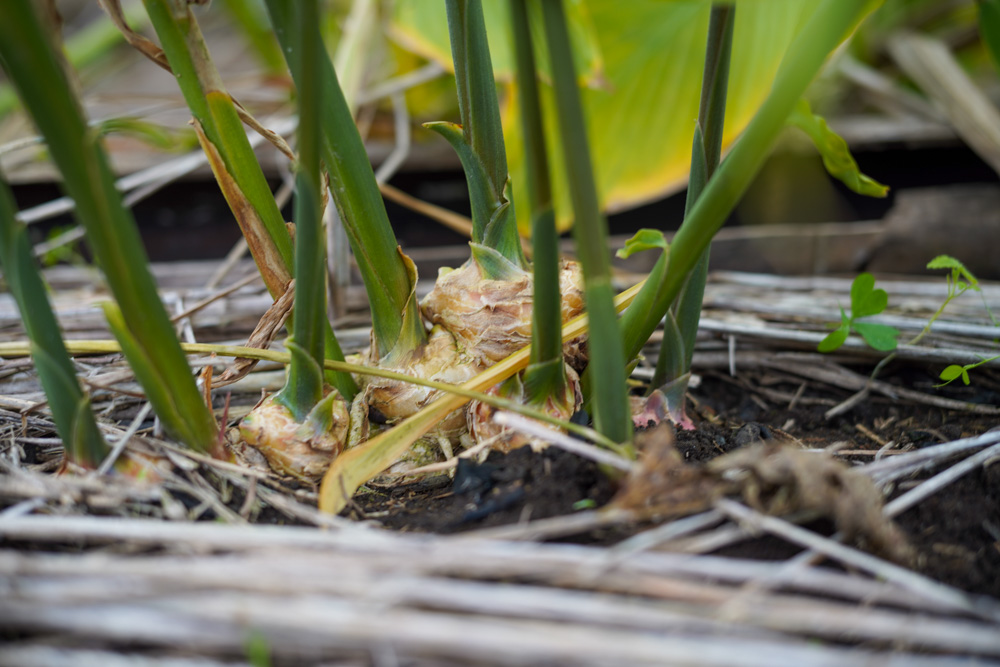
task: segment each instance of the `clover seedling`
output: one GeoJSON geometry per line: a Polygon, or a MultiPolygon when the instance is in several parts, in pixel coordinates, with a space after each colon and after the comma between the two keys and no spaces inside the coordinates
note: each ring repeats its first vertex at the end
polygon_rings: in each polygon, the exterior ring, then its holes
{"type": "Polygon", "coordinates": [[[854,279],[851,289],[851,313],[849,317],[841,306],[841,324],[820,342],[818,348],[819,352],[830,352],[837,349],[843,345],[852,329],[861,336],[872,348],[882,351],[890,351],[896,348],[899,331],[893,327],[881,324],[858,321],[863,318],[881,314],[888,304],[888,296],[886,290],[874,288],[875,280],[871,273],[861,273],[854,279]]]}
{"type": "Polygon", "coordinates": [[[992,361],[1000,359],[1000,355],[981,359],[981,361],[962,366],[955,364],[948,366],[940,373],[939,378],[944,382],[934,386],[939,388],[947,385],[960,377],[964,385],[970,385],[970,380],[968,371],[992,361]]]}

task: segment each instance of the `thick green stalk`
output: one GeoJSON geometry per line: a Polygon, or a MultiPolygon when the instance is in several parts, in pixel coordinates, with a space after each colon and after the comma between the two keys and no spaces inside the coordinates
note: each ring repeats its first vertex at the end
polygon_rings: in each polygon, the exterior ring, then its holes
{"type": "Polygon", "coordinates": [[[123,205],[98,136],[88,127],[67,72],[51,42],[48,31],[34,11],[32,0],[8,0],[4,5],[4,18],[0,23],[0,64],[19,92],[23,102],[47,142],[51,156],[63,175],[65,192],[75,201],[77,217],[87,231],[88,239],[122,314],[115,329],[139,378],[167,432],[192,447],[207,450],[216,443],[216,423],[197,388],[166,311],[160,302],[136,225],[129,211],[123,205]]]}
{"type": "Polygon", "coordinates": [[[64,444],[67,459],[88,468],[96,468],[109,449],[98,429],[88,398],[79,385],[72,362],[67,352],[43,282],[37,266],[25,226],[16,219],[16,205],[7,184],[0,180],[0,261],[8,287],[16,300],[31,347],[32,354],[58,433],[64,444]]]}
{"type": "Polygon", "coordinates": [[[617,315],[614,307],[607,242],[607,223],[599,207],[583,112],[565,19],[562,0],[542,2],[545,29],[550,55],[564,161],[567,166],[569,187],[575,220],[573,231],[584,275],[586,305],[590,329],[588,350],[590,375],[601,379],[593,383],[592,404],[596,429],[616,442],[625,443],[631,439],[632,425],[626,389],[625,360],[617,315]]]}
{"type": "MultiPolygon", "coordinates": [[[[144,0],[148,13],[189,108],[205,138],[205,147],[219,182],[270,292],[276,298],[283,293],[292,276],[293,252],[291,238],[234,105],[211,59],[197,22],[186,0],[144,0]]],[[[358,388],[348,374],[330,373],[327,377],[345,397],[352,398],[358,388]]],[[[328,323],[324,340],[327,357],[343,361],[343,353],[328,323]]]]}
{"type": "Polygon", "coordinates": [[[525,386],[530,402],[538,402],[550,396],[561,396],[564,390],[566,379],[562,356],[558,237],[556,230],[548,161],[546,152],[533,47],[529,26],[526,0],[511,0],[511,20],[516,60],[516,78],[519,94],[519,111],[525,139],[526,163],[529,189],[526,196],[531,208],[533,256],[533,296],[531,361],[525,372],[525,386]]]}
{"type": "Polygon", "coordinates": [[[847,34],[875,5],[870,0],[825,0],[814,12],[787,51],[768,96],[740,138],[707,185],[672,241],[664,279],[659,284],[647,283],[647,288],[655,293],[646,316],[625,329],[625,353],[630,359],[637,355],[679,293],[687,276],[756,175],[798,101],[829,55],[847,34]]]}
{"type": "Polygon", "coordinates": [[[295,207],[296,234],[295,243],[295,286],[293,320],[294,332],[291,362],[286,385],[279,396],[299,423],[323,397],[324,323],[326,318],[325,240],[322,231],[320,195],[320,97],[318,63],[322,48],[318,31],[312,28],[318,24],[319,16],[316,0],[296,0],[300,6],[298,14],[297,39],[303,56],[298,62],[298,105],[299,113],[298,136],[298,168],[295,207]]]}
{"type": "MultiPolygon", "coordinates": [[[[721,156],[733,31],[735,20],[735,7],[726,3],[712,6],[707,44],[699,113],[692,151],[692,161],[686,201],[685,214],[689,213],[718,166],[721,156]]],[[[677,327],[666,327],[651,388],[655,388],[677,380],[690,371],[707,276],[710,249],[706,247],[686,282],[682,293],[671,308],[677,327]],[[682,351],[683,359],[671,360],[678,350],[682,351]],[[672,372],[668,372],[668,366],[675,365],[672,372]],[[680,337],[675,340],[675,332],[680,337]]]]}
{"type": "Polygon", "coordinates": [[[461,123],[461,129],[449,123],[434,123],[426,125],[447,139],[458,152],[468,181],[472,206],[473,238],[473,256],[488,278],[504,278],[505,271],[478,249],[477,245],[496,252],[515,267],[523,269],[527,267],[516,226],[513,205],[508,196],[509,178],[498,101],[481,0],[446,0],[450,41],[455,71],[461,123]]]}
{"type": "MultiPolygon", "coordinates": [[[[412,350],[426,340],[414,291],[414,278],[408,261],[400,252],[366,151],[328,56],[323,52],[318,59],[323,115],[321,121],[323,133],[322,156],[330,175],[333,200],[341,217],[365,285],[371,309],[377,358],[383,358],[391,353],[412,350]]],[[[294,78],[302,55],[293,32],[297,3],[278,0],[267,0],[269,14],[294,78]]]]}

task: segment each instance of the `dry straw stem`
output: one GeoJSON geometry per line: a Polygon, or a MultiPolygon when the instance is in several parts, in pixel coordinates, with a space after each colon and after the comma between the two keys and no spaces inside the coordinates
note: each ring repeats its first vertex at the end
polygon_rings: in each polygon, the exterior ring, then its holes
{"type": "Polygon", "coordinates": [[[787,573],[781,563],[643,552],[613,560],[607,549],[572,545],[511,543],[473,539],[393,534],[352,526],[325,532],[296,528],[229,526],[86,518],[23,517],[0,521],[0,537],[37,543],[88,545],[119,544],[146,551],[169,546],[193,555],[61,554],[0,553],[0,573],[28,584],[0,600],[0,620],[30,638],[37,633],[60,637],[66,647],[114,648],[136,639],[155,647],[183,645],[208,657],[240,649],[248,623],[266,634],[274,656],[291,660],[319,650],[328,658],[353,655],[373,645],[389,645],[399,658],[474,660],[486,664],[554,662],[565,664],[661,664],[665,661],[707,665],[774,664],[829,665],[895,659],[919,666],[924,659],[913,651],[942,651],[958,656],[1000,657],[1000,624],[967,619],[896,585],[861,576],[808,568],[787,573]],[[749,599],[723,619],[719,614],[744,582],[775,576],[783,591],[749,599]],[[833,640],[834,645],[818,645],[815,639],[833,640]],[[865,650],[843,645],[865,642],[865,650]],[[331,570],[351,575],[329,577],[331,570]]]}

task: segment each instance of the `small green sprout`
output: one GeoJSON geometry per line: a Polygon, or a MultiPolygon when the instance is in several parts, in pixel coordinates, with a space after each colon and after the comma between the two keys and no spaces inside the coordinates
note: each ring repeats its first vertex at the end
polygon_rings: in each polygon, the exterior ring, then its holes
{"type": "Polygon", "coordinates": [[[891,351],[895,349],[900,331],[891,326],[868,322],[859,322],[860,319],[880,314],[886,309],[888,298],[886,290],[874,288],[875,278],[869,273],[861,273],[854,279],[851,289],[851,313],[850,317],[841,307],[841,324],[820,342],[817,349],[821,352],[831,352],[843,346],[852,328],[873,348],[880,351],[891,351]]]}
{"type": "Polygon", "coordinates": [[[270,643],[265,635],[258,630],[253,630],[247,638],[245,644],[246,655],[249,663],[252,667],[271,667],[272,664],[270,643]]]}
{"type": "Polygon", "coordinates": [[[948,255],[938,255],[927,264],[927,269],[950,269],[950,273],[946,278],[948,286],[948,300],[952,299],[970,289],[979,292],[981,291],[978,281],[972,273],[966,268],[962,262],[948,255]]]}
{"type": "Polygon", "coordinates": [[[962,366],[954,364],[947,367],[940,373],[939,378],[944,381],[940,384],[935,385],[936,389],[949,384],[960,377],[964,385],[970,385],[970,380],[968,371],[995,360],[1000,359],[1000,354],[989,358],[981,358],[981,361],[962,366]]]}
{"type": "MultiPolygon", "coordinates": [[[[982,296],[982,291],[976,278],[964,265],[961,261],[947,255],[938,255],[927,264],[927,269],[947,269],[951,271],[946,278],[948,289],[948,294],[944,303],[932,320],[932,322],[950,301],[969,290],[979,292],[982,296]]],[[[965,385],[970,385],[969,371],[994,360],[1000,359],[1000,355],[989,358],[982,358],[979,362],[963,365],[951,364],[940,373],[939,377],[943,382],[935,387],[943,387],[960,378],[965,385]]],[[[984,297],[983,304],[991,320],[996,325],[997,321],[990,310],[984,297]]]]}

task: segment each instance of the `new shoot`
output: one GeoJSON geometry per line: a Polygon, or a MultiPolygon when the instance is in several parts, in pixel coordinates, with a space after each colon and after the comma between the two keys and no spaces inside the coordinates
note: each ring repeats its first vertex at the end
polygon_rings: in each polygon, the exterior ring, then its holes
{"type": "MultiPolygon", "coordinates": [[[[568,420],[580,407],[582,400],[579,378],[575,370],[565,363],[561,332],[563,322],[570,319],[582,309],[579,268],[576,262],[560,261],[548,161],[545,147],[535,61],[525,0],[512,0],[510,6],[519,99],[519,109],[525,140],[529,190],[526,197],[531,209],[532,234],[531,354],[530,363],[524,371],[490,390],[494,394],[522,402],[561,420],[568,420]],[[562,298],[560,286],[564,281],[569,289],[566,300],[562,298]]],[[[477,442],[492,441],[494,448],[506,450],[527,444],[537,447],[544,446],[539,440],[499,426],[493,419],[495,408],[474,401],[469,407],[469,429],[477,442]]],[[[566,350],[577,364],[585,363],[578,344],[571,341],[566,350]]]]}
{"type": "Polygon", "coordinates": [[[297,61],[299,123],[295,210],[295,283],[293,319],[294,334],[286,343],[292,355],[285,386],[277,393],[264,399],[240,424],[240,434],[247,443],[263,454],[272,469],[307,482],[317,481],[345,446],[350,423],[348,406],[343,396],[324,381],[324,327],[326,320],[325,236],[322,229],[320,162],[320,110],[319,61],[322,45],[315,28],[320,16],[316,0],[303,0],[298,3],[296,33],[303,57],[297,61]]]}

